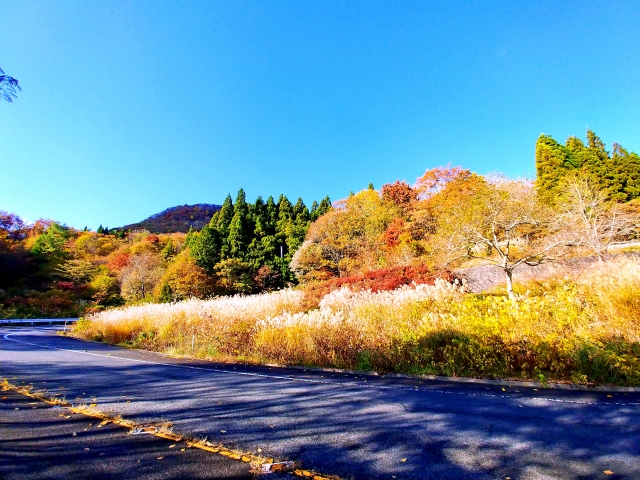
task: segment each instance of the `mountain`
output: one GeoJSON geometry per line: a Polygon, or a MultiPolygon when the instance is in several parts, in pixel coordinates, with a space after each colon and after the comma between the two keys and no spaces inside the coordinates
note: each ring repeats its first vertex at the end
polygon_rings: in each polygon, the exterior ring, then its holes
{"type": "Polygon", "coordinates": [[[140,222],[119,227],[118,230],[147,230],[153,233],[159,233],[188,232],[191,227],[195,230],[199,230],[210,221],[213,214],[221,209],[221,205],[209,204],[198,204],[194,205],[185,205],[168,208],[145,219],[140,222]]]}

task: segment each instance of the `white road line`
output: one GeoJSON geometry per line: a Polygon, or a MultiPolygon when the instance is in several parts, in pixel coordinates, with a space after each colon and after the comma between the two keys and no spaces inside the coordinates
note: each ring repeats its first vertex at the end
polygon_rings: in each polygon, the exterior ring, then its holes
{"type": "MultiPolygon", "coordinates": [[[[295,377],[251,372],[241,372],[215,368],[207,368],[188,365],[159,362],[113,356],[71,349],[67,349],[17,340],[9,337],[17,334],[10,333],[3,336],[4,340],[55,350],[111,359],[126,360],[139,363],[219,373],[284,380],[292,382],[302,382],[327,385],[352,387],[354,386],[373,389],[407,391],[425,393],[429,393],[475,397],[500,398],[512,400],[522,400],[522,398],[498,394],[449,391],[445,390],[423,389],[412,387],[377,385],[366,383],[333,381],[327,380],[299,378],[295,377]]],[[[595,402],[559,399],[546,397],[525,397],[528,399],[539,400],[558,403],[587,405],[620,406],[640,406],[640,402],[595,402]]]]}

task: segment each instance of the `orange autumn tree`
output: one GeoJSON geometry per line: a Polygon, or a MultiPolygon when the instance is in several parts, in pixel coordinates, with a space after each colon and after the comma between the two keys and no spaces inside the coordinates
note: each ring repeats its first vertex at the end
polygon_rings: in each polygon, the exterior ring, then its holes
{"type": "Polygon", "coordinates": [[[291,263],[291,267],[301,281],[321,280],[330,277],[342,277],[366,271],[383,266],[381,255],[384,245],[384,233],[388,226],[398,214],[397,209],[391,204],[383,201],[380,194],[374,190],[367,189],[334,204],[334,208],[323,215],[311,225],[304,243],[296,253],[291,263]]]}

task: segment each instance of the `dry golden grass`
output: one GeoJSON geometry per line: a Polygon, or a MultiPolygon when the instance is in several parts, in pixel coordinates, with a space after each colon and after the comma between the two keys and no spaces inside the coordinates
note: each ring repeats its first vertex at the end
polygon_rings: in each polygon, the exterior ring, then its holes
{"type": "Polygon", "coordinates": [[[501,294],[467,294],[458,286],[439,281],[434,285],[407,286],[390,292],[351,291],[344,288],[326,295],[317,309],[302,311],[301,293],[291,290],[262,295],[202,301],[193,300],[171,305],[149,305],[104,312],[79,323],[74,330],[76,335],[176,354],[219,359],[321,366],[390,372],[438,374],[461,376],[557,380],[589,383],[640,385],[640,259],[620,258],[609,262],[592,264],[576,278],[553,278],[520,286],[516,303],[501,294]]]}

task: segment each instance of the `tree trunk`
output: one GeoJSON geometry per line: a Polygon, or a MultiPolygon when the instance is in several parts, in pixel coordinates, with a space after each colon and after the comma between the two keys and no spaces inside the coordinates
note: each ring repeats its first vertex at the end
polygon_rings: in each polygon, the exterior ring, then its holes
{"type": "Polygon", "coordinates": [[[507,292],[509,296],[509,298],[513,300],[515,299],[515,295],[513,289],[512,270],[510,269],[505,269],[506,282],[507,288],[507,292]]]}

